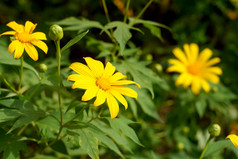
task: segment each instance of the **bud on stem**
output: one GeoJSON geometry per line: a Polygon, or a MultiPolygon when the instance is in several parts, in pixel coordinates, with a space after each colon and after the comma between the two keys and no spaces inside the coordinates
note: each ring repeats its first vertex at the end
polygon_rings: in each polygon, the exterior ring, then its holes
{"type": "Polygon", "coordinates": [[[55,24],[51,26],[49,30],[49,37],[54,41],[58,41],[62,39],[63,37],[63,31],[62,27],[58,26],[60,25],[55,24]]]}

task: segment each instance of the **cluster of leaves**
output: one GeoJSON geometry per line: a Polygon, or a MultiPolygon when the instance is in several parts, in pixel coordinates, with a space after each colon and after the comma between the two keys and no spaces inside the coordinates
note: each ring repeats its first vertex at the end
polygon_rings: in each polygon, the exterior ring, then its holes
{"type": "MultiPolygon", "coordinates": [[[[144,17],[152,20],[141,19],[141,13],[146,2],[141,0],[132,3],[134,7],[140,16],[128,18],[117,10],[113,11],[108,7],[111,17],[121,14],[125,21],[116,20],[107,22],[103,11],[94,13],[99,8],[103,8],[101,4],[86,0],[80,2],[82,6],[92,4],[90,11],[95,14],[92,18],[86,18],[89,13],[78,19],[75,15],[81,6],[72,7],[74,0],[70,0],[67,4],[71,7],[72,17],[53,22],[62,26],[66,37],[62,42],[66,44],[61,49],[62,56],[61,87],[60,93],[63,99],[63,117],[64,125],[61,129],[57,95],[57,63],[55,58],[53,44],[48,41],[49,51],[47,57],[40,56],[41,62],[47,65],[48,69],[44,74],[38,71],[39,62],[36,64],[26,57],[24,63],[23,86],[19,94],[12,92],[7,83],[11,84],[17,89],[20,60],[15,60],[7,51],[9,40],[1,38],[0,43],[0,124],[0,157],[4,158],[65,158],[72,158],[80,156],[88,156],[93,159],[102,158],[158,159],[165,158],[175,159],[186,158],[198,158],[208,138],[207,128],[212,123],[218,122],[223,128],[221,136],[214,142],[208,145],[204,158],[219,158],[238,157],[237,149],[228,140],[224,140],[229,131],[229,125],[237,119],[236,107],[237,103],[237,84],[236,69],[237,47],[235,39],[236,26],[237,20],[232,20],[226,15],[229,9],[236,10],[232,3],[219,0],[215,2],[203,0],[190,2],[183,0],[167,1],[169,0],[155,1],[150,9],[149,17],[146,12],[144,17]],[[106,104],[97,108],[88,103],[80,102],[83,91],[70,89],[72,83],[66,80],[70,72],[68,67],[72,61],[83,61],[82,57],[86,53],[98,59],[112,62],[120,72],[141,85],[142,89],[132,88],[138,92],[138,100],[126,98],[129,104],[128,111],[120,110],[119,117],[111,120],[106,104]],[[209,93],[202,93],[196,97],[191,91],[181,87],[175,88],[174,83],[176,75],[166,73],[167,59],[171,57],[171,48],[175,46],[190,42],[195,42],[204,47],[210,47],[222,60],[222,67],[224,74],[221,78],[221,83],[217,85],[211,85],[212,89],[209,93]],[[166,25],[156,22],[156,18],[160,18],[166,25]],[[160,14],[165,18],[157,17],[158,9],[160,14]]],[[[51,15],[51,9],[42,14],[41,22],[51,15]]],[[[60,15],[58,19],[69,13],[61,10],[52,10],[60,15]]],[[[67,3],[57,0],[49,3],[53,5],[67,3]]],[[[24,14],[34,14],[29,8],[24,14]]],[[[107,2],[108,6],[112,7],[112,2],[107,2]]],[[[31,7],[27,5],[30,9],[36,2],[32,2],[31,7]]]]}

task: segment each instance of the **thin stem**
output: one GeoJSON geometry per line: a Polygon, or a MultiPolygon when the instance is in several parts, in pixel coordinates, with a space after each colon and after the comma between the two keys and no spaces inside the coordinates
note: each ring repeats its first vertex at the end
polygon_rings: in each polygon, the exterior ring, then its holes
{"type": "Polygon", "coordinates": [[[136,20],[140,18],[150,5],[153,1],[154,0],[150,0],[140,12],[134,20],[132,24],[130,25],[133,26],[135,24],[136,20]]]}
{"type": "Polygon", "coordinates": [[[20,91],[22,82],[23,70],[23,56],[21,56],[20,70],[20,81],[18,87],[18,91],[20,91]]]}
{"type": "Polygon", "coordinates": [[[58,99],[60,114],[60,127],[57,137],[57,141],[59,138],[60,134],[62,130],[63,124],[63,113],[62,109],[61,96],[60,92],[61,80],[60,72],[61,68],[61,56],[60,45],[60,41],[58,40],[56,41],[55,42],[56,48],[56,52],[58,60],[58,99]]]}
{"type": "Polygon", "coordinates": [[[106,17],[106,18],[109,24],[111,22],[110,19],[108,12],[108,11],[105,0],[102,0],[102,2],[104,10],[106,17]]]}
{"type": "Polygon", "coordinates": [[[203,157],[205,153],[209,143],[210,143],[210,142],[212,138],[211,136],[210,136],[206,143],[206,144],[199,158],[199,159],[203,159],[203,157]]]}
{"type": "Polygon", "coordinates": [[[130,0],[127,0],[126,9],[124,17],[124,23],[126,23],[128,13],[130,2],[130,0]]]}
{"type": "Polygon", "coordinates": [[[3,81],[10,90],[18,95],[20,95],[18,91],[10,84],[2,74],[3,73],[0,73],[0,77],[4,80],[3,81]]]}
{"type": "Polygon", "coordinates": [[[88,102],[75,116],[71,119],[62,125],[65,126],[66,126],[71,122],[80,116],[83,111],[92,103],[90,102],[88,102]]]}

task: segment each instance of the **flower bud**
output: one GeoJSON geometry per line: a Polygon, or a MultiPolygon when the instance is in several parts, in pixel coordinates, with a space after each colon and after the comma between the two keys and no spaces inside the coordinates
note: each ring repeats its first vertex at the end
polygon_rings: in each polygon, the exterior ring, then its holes
{"type": "Polygon", "coordinates": [[[62,39],[63,37],[63,31],[62,27],[58,26],[60,25],[55,24],[51,26],[49,30],[49,36],[52,40],[57,41],[62,39]]]}
{"type": "Polygon", "coordinates": [[[163,68],[161,64],[157,63],[154,65],[154,66],[156,70],[160,73],[163,71],[163,68]]]}
{"type": "Polygon", "coordinates": [[[208,130],[211,136],[215,137],[220,135],[221,129],[220,125],[216,124],[212,124],[209,128],[209,130],[208,130]]]}
{"type": "Polygon", "coordinates": [[[43,64],[40,64],[39,67],[39,71],[42,72],[46,72],[48,68],[47,69],[47,65],[43,64]]]}
{"type": "Polygon", "coordinates": [[[182,142],[178,142],[176,146],[178,150],[182,151],[183,149],[184,151],[184,147],[185,147],[183,143],[182,142]]]}

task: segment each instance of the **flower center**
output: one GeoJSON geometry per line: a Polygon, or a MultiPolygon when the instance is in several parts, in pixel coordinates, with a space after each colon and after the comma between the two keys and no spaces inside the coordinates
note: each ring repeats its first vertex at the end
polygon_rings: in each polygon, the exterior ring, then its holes
{"type": "Polygon", "coordinates": [[[111,85],[109,80],[105,78],[98,78],[96,82],[96,85],[100,88],[105,91],[106,90],[110,89],[111,85]]]}
{"type": "Polygon", "coordinates": [[[31,38],[30,39],[30,34],[29,34],[25,32],[19,32],[21,33],[16,33],[15,38],[16,36],[16,40],[17,38],[20,42],[24,43],[29,42],[31,38]]]}
{"type": "Polygon", "coordinates": [[[188,72],[189,73],[193,75],[200,75],[200,74],[202,70],[201,66],[197,65],[199,64],[193,63],[195,64],[191,64],[187,66],[187,70],[188,72]]]}

